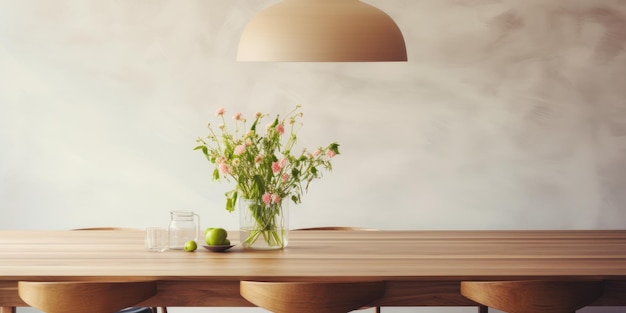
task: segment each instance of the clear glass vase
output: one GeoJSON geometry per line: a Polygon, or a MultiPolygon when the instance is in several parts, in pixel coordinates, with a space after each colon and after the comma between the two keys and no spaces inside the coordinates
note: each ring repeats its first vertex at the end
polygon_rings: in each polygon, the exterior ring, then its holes
{"type": "Polygon", "coordinates": [[[287,246],[288,241],[289,219],[289,199],[285,199],[279,203],[274,203],[267,205],[260,199],[255,200],[240,198],[237,200],[240,217],[240,237],[243,248],[268,250],[273,249],[282,249],[287,246]]]}

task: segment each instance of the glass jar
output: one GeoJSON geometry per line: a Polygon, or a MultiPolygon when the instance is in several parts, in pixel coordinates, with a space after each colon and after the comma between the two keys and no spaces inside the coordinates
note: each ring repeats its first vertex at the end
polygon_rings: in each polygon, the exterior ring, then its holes
{"type": "Polygon", "coordinates": [[[200,228],[200,216],[192,211],[181,210],[183,211],[171,211],[171,218],[169,226],[169,249],[183,249],[186,242],[192,240],[196,240],[197,242],[200,228]]]}
{"type": "Polygon", "coordinates": [[[240,197],[237,202],[240,215],[240,232],[242,247],[249,249],[261,249],[265,250],[272,249],[282,249],[287,246],[288,242],[289,218],[289,200],[285,199],[278,203],[272,203],[268,206],[260,199],[247,199],[240,197]]]}

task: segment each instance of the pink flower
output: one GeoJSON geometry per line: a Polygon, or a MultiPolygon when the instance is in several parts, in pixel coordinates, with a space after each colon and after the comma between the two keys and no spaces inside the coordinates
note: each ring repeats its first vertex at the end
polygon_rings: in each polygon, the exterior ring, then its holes
{"type": "Polygon", "coordinates": [[[287,165],[288,161],[288,159],[286,158],[284,158],[280,160],[279,163],[280,167],[283,168],[287,165]]]}
{"type": "Polygon", "coordinates": [[[223,107],[221,107],[216,110],[216,115],[218,116],[222,116],[224,114],[225,110],[223,107]]]}
{"type": "Polygon", "coordinates": [[[280,136],[281,135],[284,134],[285,131],[284,126],[281,122],[280,124],[276,125],[276,130],[280,136]]]}
{"type": "Polygon", "coordinates": [[[273,162],[272,165],[272,170],[274,174],[276,174],[280,172],[281,170],[281,166],[279,162],[273,162]]]}
{"type": "Polygon", "coordinates": [[[242,113],[238,112],[234,114],[233,119],[236,120],[240,120],[242,115],[242,113]]]}
{"type": "Polygon", "coordinates": [[[289,178],[289,175],[286,173],[284,173],[281,178],[283,183],[287,182],[289,178]]]}
{"type": "Polygon", "coordinates": [[[234,152],[235,155],[239,155],[243,154],[246,150],[246,145],[244,144],[242,144],[235,147],[234,152]]]}
{"type": "Polygon", "coordinates": [[[282,199],[281,198],[278,194],[272,194],[271,197],[271,201],[272,199],[273,203],[280,203],[282,199]]]}
{"type": "Polygon", "coordinates": [[[336,152],[332,150],[327,150],[326,155],[329,158],[331,158],[335,156],[336,154],[336,152]]]}
{"type": "Polygon", "coordinates": [[[260,154],[256,156],[254,161],[256,162],[254,163],[258,163],[257,164],[262,162],[263,160],[263,155],[260,155],[260,154]]]}
{"type": "Polygon", "coordinates": [[[261,198],[264,203],[269,206],[270,205],[272,200],[272,195],[271,197],[270,193],[265,193],[261,198]]]}
{"type": "Polygon", "coordinates": [[[224,174],[230,174],[230,167],[227,163],[223,162],[220,162],[218,166],[221,173],[222,172],[224,174]]]}
{"type": "Polygon", "coordinates": [[[321,150],[319,149],[315,150],[313,153],[313,157],[316,157],[320,155],[321,154],[321,150]]]}

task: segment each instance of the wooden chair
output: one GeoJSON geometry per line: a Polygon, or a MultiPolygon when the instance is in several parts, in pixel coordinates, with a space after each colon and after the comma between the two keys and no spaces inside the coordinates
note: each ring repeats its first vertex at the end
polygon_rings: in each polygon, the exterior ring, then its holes
{"type": "Polygon", "coordinates": [[[353,231],[357,230],[364,231],[376,231],[376,229],[366,228],[360,227],[356,227],[336,226],[325,226],[323,227],[316,227],[302,228],[294,229],[295,231],[306,230],[330,230],[349,231],[353,231]]]}
{"type": "Polygon", "coordinates": [[[115,282],[45,282],[19,281],[18,286],[18,293],[21,299],[30,306],[48,313],[82,313],[86,312],[97,313],[111,313],[132,306],[153,296],[157,290],[157,283],[153,281],[115,282]]]}
{"type": "Polygon", "coordinates": [[[385,285],[383,281],[366,282],[362,281],[346,283],[330,282],[274,282],[240,281],[240,294],[246,299],[255,305],[276,313],[345,313],[357,309],[365,307],[370,303],[381,297],[385,291],[385,285]]]}
{"type": "MultiPolygon", "coordinates": [[[[377,229],[359,227],[339,226],[325,226],[321,227],[315,227],[303,228],[293,229],[297,231],[304,230],[330,230],[351,231],[357,230],[364,231],[376,231],[377,229]]],[[[483,305],[479,305],[478,308],[478,313],[488,313],[488,307],[483,305]]],[[[379,313],[381,312],[381,308],[380,306],[376,306],[374,311],[375,313],[379,313]]]]}
{"type": "Polygon", "coordinates": [[[511,313],[570,313],[590,304],[603,293],[603,283],[599,281],[463,281],[461,285],[461,294],[478,303],[503,311],[511,313]]]}
{"type": "Polygon", "coordinates": [[[117,230],[137,230],[133,228],[111,227],[89,227],[87,228],[83,228],[71,229],[74,230],[96,230],[107,231],[112,230],[110,231],[117,230]]]}
{"type": "MultiPolygon", "coordinates": [[[[106,231],[127,230],[136,230],[133,228],[111,227],[88,227],[86,228],[80,228],[74,229],[72,230],[79,231],[92,231],[90,230],[99,231],[106,231]]],[[[167,307],[163,306],[161,308],[160,306],[161,312],[162,313],[167,313],[167,307]]],[[[151,307],[149,308],[152,313],[157,313],[157,307],[151,307]]],[[[141,308],[136,308],[139,309],[143,309],[141,308]]],[[[124,313],[122,312],[117,312],[120,313],[124,313]]],[[[139,311],[143,311],[145,310],[141,310],[139,311]]]]}
{"type": "MultiPolygon", "coordinates": [[[[315,227],[303,228],[293,229],[297,231],[302,230],[330,230],[351,231],[357,230],[364,231],[376,231],[377,229],[359,227],[337,226],[325,226],[321,227],[315,227]]],[[[483,305],[479,305],[478,308],[478,313],[488,313],[488,307],[483,305]]],[[[374,311],[375,313],[379,313],[381,312],[381,308],[380,306],[376,306],[374,311]]]]}
{"type": "MultiPolygon", "coordinates": [[[[315,231],[319,230],[324,231],[328,230],[349,231],[375,231],[378,229],[366,228],[362,227],[340,226],[322,226],[320,227],[313,227],[303,228],[293,229],[296,231],[304,231],[315,230],[315,231]]],[[[374,313],[380,313],[381,311],[381,307],[377,306],[375,307],[374,308],[374,313]]]]}

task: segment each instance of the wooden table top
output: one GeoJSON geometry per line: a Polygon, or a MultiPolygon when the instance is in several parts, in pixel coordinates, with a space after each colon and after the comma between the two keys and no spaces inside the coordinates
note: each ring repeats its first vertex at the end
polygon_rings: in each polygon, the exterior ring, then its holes
{"type": "MultiPolygon", "coordinates": [[[[550,231],[290,231],[289,244],[284,250],[267,251],[245,250],[239,246],[222,253],[209,252],[201,247],[193,253],[176,250],[161,252],[149,252],[144,249],[144,231],[125,230],[121,231],[0,231],[0,287],[11,289],[17,280],[75,280],[152,279],[161,281],[163,288],[186,282],[188,286],[202,283],[206,290],[211,282],[234,287],[242,280],[321,281],[385,280],[389,286],[404,286],[403,293],[414,292],[410,286],[449,286],[452,293],[458,291],[456,285],[463,280],[562,279],[600,279],[614,281],[618,295],[614,294],[612,304],[626,302],[626,230],[550,231]]],[[[431,305],[428,301],[409,300],[395,301],[390,295],[388,305],[431,305]]],[[[467,305],[471,303],[456,297],[455,304],[467,305]]],[[[225,300],[220,305],[237,304],[235,300],[230,302],[225,300]]]]}

